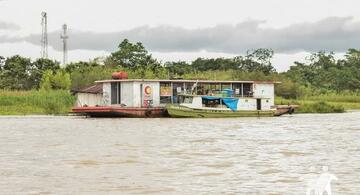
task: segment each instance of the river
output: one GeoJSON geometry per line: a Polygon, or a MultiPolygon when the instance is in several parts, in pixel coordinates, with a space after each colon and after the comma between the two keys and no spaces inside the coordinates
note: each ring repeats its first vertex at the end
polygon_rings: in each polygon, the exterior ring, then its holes
{"type": "Polygon", "coordinates": [[[102,119],[78,117],[40,116],[14,117],[0,117],[0,194],[267,194],[271,195],[286,194],[305,194],[308,175],[320,174],[323,166],[329,166],[329,171],[339,179],[331,183],[334,194],[343,195],[360,193],[360,112],[350,112],[342,114],[306,114],[268,118],[195,119],[128,119],[124,118],[102,119]]]}

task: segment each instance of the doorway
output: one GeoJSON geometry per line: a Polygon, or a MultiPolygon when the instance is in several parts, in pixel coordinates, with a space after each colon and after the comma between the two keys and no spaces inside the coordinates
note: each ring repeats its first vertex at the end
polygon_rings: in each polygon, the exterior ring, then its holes
{"type": "Polygon", "coordinates": [[[261,99],[257,99],[257,105],[256,103],[257,107],[257,110],[261,110],[261,99]]]}

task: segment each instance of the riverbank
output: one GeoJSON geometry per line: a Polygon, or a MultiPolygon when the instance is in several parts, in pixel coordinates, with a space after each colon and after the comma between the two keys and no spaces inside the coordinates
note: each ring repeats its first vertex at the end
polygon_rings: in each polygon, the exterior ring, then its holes
{"type": "Polygon", "coordinates": [[[0,115],[34,115],[61,114],[67,114],[71,109],[75,101],[75,97],[70,94],[70,92],[62,90],[38,91],[33,90],[31,91],[8,91],[0,90],[0,115]]]}
{"type": "Polygon", "coordinates": [[[299,109],[296,110],[296,113],[342,113],[347,111],[348,110],[356,110],[360,109],[360,97],[356,96],[348,97],[347,99],[343,98],[340,96],[334,96],[333,98],[318,96],[312,96],[314,97],[310,97],[301,99],[285,99],[280,97],[276,97],[275,104],[280,105],[294,104],[299,105],[299,109]]]}

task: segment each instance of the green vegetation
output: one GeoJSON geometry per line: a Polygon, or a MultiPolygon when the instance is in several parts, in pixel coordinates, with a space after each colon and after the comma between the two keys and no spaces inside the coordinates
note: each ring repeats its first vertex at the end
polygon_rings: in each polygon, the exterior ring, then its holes
{"type": "Polygon", "coordinates": [[[64,70],[59,70],[54,74],[52,70],[47,70],[43,73],[42,78],[40,84],[40,89],[45,91],[54,89],[57,90],[69,90],[71,86],[71,83],[70,74],[65,72],[64,70]]]}
{"type": "Polygon", "coordinates": [[[349,109],[360,109],[360,50],[354,49],[349,49],[344,58],[336,60],[333,53],[320,52],[314,53],[307,57],[305,63],[295,62],[287,72],[277,73],[271,62],[274,52],[270,49],[262,49],[250,50],[244,55],[231,58],[198,58],[192,62],[179,61],[175,62],[161,62],[153,58],[141,43],[132,43],[125,39],[118,46],[118,50],[105,57],[95,59],[88,62],[76,62],[68,64],[65,68],[61,68],[58,62],[47,59],[38,59],[34,61],[17,55],[7,58],[0,56],[0,89],[5,90],[0,93],[0,114],[19,114],[64,113],[69,110],[74,99],[67,91],[71,89],[79,89],[93,84],[95,80],[110,79],[113,71],[124,70],[129,74],[129,78],[166,79],[182,78],[186,79],[219,80],[272,80],[282,82],[276,85],[277,104],[297,104],[301,106],[298,112],[342,112],[349,109]]]}
{"type": "Polygon", "coordinates": [[[16,115],[39,114],[64,114],[69,112],[75,101],[75,97],[70,94],[70,92],[63,90],[37,91],[33,90],[29,91],[6,91],[2,90],[0,93],[0,115],[16,115]]]}
{"type": "Polygon", "coordinates": [[[341,113],[345,111],[346,110],[351,110],[360,109],[360,103],[358,99],[356,100],[358,101],[352,101],[359,97],[360,96],[345,96],[345,97],[330,95],[324,95],[320,96],[314,96],[310,97],[307,99],[285,99],[281,97],[276,97],[275,102],[275,104],[282,105],[289,105],[287,104],[294,105],[298,105],[301,107],[295,112],[300,113],[341,113]]]}
{"type": "Polygon", "coordinates": [[[354,93],[342,94],[331,93],[329,94],[322,94],[315,96],[311,96],[306,99],[311,100],[315,100],[320,101],[320,100],[324,101],[333,102],[342,102],[355,103],[359,103],[360,105],[360,99],[359,94],[354,93]]]}

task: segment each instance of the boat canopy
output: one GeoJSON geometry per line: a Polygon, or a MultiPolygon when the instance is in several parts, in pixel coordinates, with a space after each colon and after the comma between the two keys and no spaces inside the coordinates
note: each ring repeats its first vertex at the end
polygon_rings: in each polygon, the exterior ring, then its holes
{"type": "Polygon", "coordinates": [[[225,98],[221,97],[207,96],[203,96],[202,99],[205,100],[218,100],[222,101],[225,105],[233,111],[237,111],[237,106],[239,99],[237,98],[225,98]]]}

